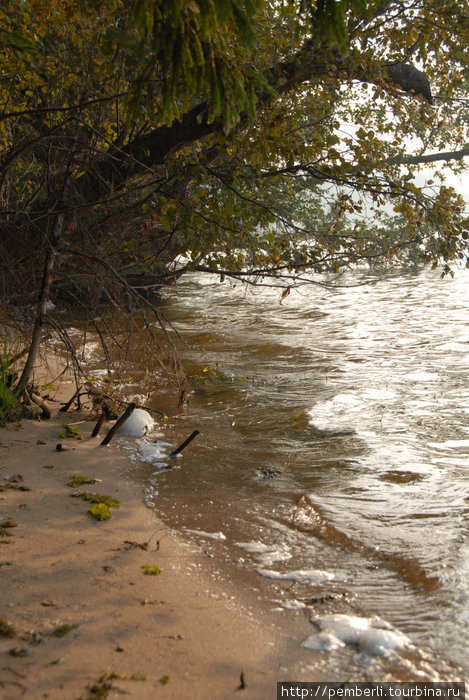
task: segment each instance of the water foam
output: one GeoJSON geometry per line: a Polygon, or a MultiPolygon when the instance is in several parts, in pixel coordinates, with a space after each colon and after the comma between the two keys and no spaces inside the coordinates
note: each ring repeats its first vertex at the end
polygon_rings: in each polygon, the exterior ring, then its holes
{"type": "Polygon", "coordinates": [[[284,561],[291,558],[292,555],[288,548],[288,546],[282,543],[280,544],[268,545],[258,541],[256,542],[239,542],[235,543],[236,546],[251,554],[255,555],[256,560],[263,566],[267,566],[280,561],[284,561]]]}
{"type": "Polygon", "coordinates": [[[434,448],[439,450],[454,449],[464,449],[469,448],[469,439],[454,439],[439,443],[431,442],[427,443],[427,445],[434,448]]]}
{"type": "Polygon", "coordinates": [[[157,466],[168,457],[168,452],[170,447],[169,443],[159,442],[150,442],[142,441],[138,447],[138,457],[140,461],[148,462],[157,466]]]}
{"type": "Polygon", "coordinates": [[[186,528],[183,528],[185,532],[205,538],[220,541],[226,540],[226,536],[222,531],[216,532],[207,532],[205,531],[186,528]]]}
{"type": "Polygon", "coordinates": [[[264,577],[277,580],[288,581],[294,581],[298,583],[309,584],[314,584],[334,579],[334,574],[329,572],[315,569],[287,571],[288,572],[280,572],[269,569],[256,568],[257,572],[264,577]]]}
{"type": "Polygon", "coordinates": [[[302,642],[301,646],[309,649],[329,651],[349,645],[357,646],[359,651],[368,656],[387,656],[394,653],[398,649],[409,644],[409,639],[403,634],[391,628],[391,626],[376,618],[370,619],[343,614],[331,614],[314,619],[314,623],[318,626],[321,631],[309,637],[302,642]]]}
{"type": "Polygon", "coordinates": [[[377,404],[378,405],[396,399],[396,394],[392,391],[374,388],[367,388],[359,394],[346,392],[337,394],[331,398],[316,404],[308,411],[310,423],[320,430],[327,430],[354,427],[361,423],[363,413],[372,413],[377,404]]]}

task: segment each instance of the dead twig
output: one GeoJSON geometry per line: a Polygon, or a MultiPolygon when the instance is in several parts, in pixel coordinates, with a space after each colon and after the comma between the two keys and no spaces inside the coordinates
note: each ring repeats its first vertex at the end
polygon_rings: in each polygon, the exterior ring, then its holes
{"type": "Polygon", "coordinates": [[[67,412],[70,407],[75,399],[76,399],[82,387],[81,383],[77,388],[75,392],[68,402],[62,407],[61,407],[59,412],[67,412]]]}

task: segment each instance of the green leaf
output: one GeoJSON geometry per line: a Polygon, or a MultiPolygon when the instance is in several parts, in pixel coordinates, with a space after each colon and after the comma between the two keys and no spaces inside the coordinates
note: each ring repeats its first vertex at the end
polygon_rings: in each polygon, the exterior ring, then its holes
{"type": "Polygon", "coordinates": [[[143,572],[145,575],[149,575],[156,576],[161,574],[162,572],[161,568],[157,565],[152,565],[146,564],[142,566],[143,572]]]}
{"type": "Polygon", "coordinates": [[[96,520],[103,521],[107,520],[111,518],[111,514],[109,508],[109,506],[104,503],[100,503],[93,505],[88,509],[88,513],[96,520]]]}
{"type": "Polygon", "coordinates": [[[39,46],[36,42],[21,34],[11,31],[7,31],[3,29],[0,29],[0,51],[3,47],[7,47],[21,53],[37,54],[39,50],[39,46]]]}

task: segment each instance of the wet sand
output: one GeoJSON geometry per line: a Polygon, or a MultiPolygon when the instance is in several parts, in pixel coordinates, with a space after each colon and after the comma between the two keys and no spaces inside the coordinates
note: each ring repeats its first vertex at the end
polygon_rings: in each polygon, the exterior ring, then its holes
{"type": "MultiPolygon", "coordinates": [[[[133,484],[126,475],[129,460],[113,442],[107,447],[99,446],[102,438],[91,438],[92,423],[73,413],[38,422],[26,421],[0,428],[0,522],[13,521],[17,526],[4,527],[0,541],[1,617],[0,650],[0,694],[2,698],[57,698],[75,700],[99,697],[118,698],[235,698],[259,700],[276,697],[276,681],[300,679],[301,650],[288,625],[282,624],[283,614],[271,611],[271,604],[251,605],[234,583],[213,576],[213,562],[198,544],[170,530],[143,501],[142,486],[133,484]],[[88,514],[89,503],[71,494],[82,492],[106,494],[120,501],[120,508],[111,508],[110,520],[97,521],[88,514]],[[63,440],[58,437],[63,421],[76,425],[83,433],[84,440],[63,440]],[[96,478],[98,483],[72,489],[68,481],[71,474],[96,478]],[[160,567],[159,575],[144,574],[147,565],[160,567]],[[58,441],[73,449],[56,451],[58,441]]],[[[309,669],[307,680],[316,680],[309,669]]]]}

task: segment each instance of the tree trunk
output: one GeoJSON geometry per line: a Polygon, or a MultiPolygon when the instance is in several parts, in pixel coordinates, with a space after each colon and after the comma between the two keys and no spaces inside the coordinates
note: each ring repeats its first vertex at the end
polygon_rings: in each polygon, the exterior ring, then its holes
{"type": "Polygon", "coordinates": [[[24,389],[30,381],[32,372],[36,362],[41,342],[43,329],[45,324],[47,313],[47,304],[49,297],[53,276],[53,271],[57,254],[57,247],[63,228],[63,214],[57,214],[53,231],[49,238],[44,267],[43,277],[39,295],[35,321],[27,360],[17,386],[18,389],[24,389]]]}

